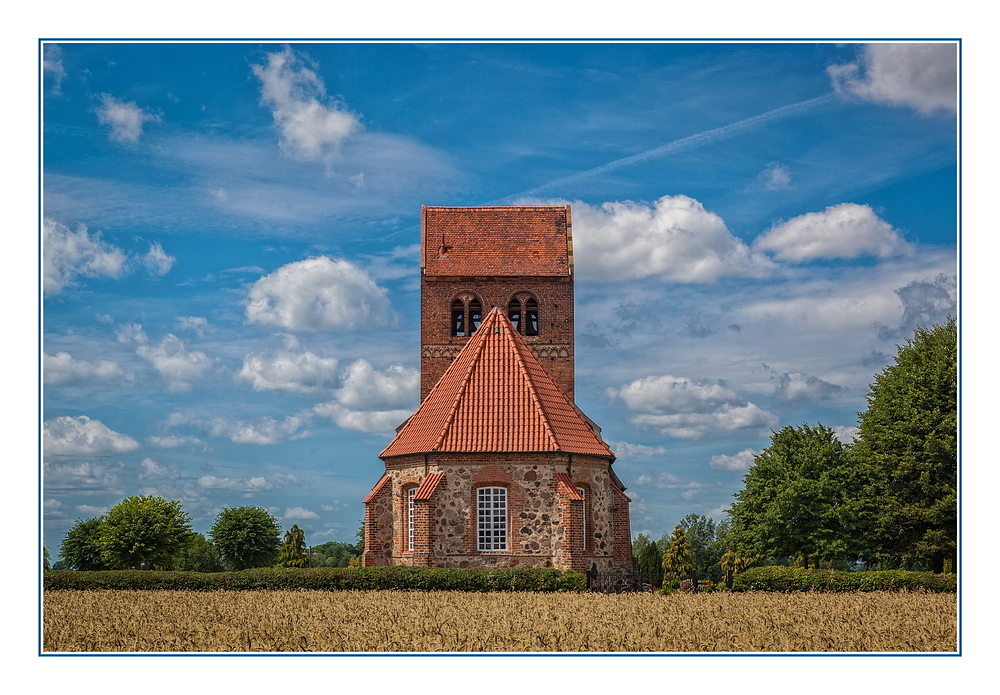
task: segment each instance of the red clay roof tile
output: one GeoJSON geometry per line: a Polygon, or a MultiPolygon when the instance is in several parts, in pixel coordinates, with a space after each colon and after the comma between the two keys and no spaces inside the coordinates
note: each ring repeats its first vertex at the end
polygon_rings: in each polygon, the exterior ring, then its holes
{"type": "Polygon", "coordinates": [[[422,269],[426,276],[568,276],[572,274],[572,242],[570,205],[558,207],[442,207],[424,206],[422,221],[422,269]],[[439,253],[443,246],[447,253],[439,253]]]}
{"type": "Polygon", "coordinates": [[[376,498],[381,489],[391,480],[389,476],[384,475],[376,484],[369,494],[366,497],[363,501],[364,504],[367,504],[371,501],[376,498]]]}
{"type": "Polygon", "coordinates": [[[494,308],[411,417],[381,454],[381,458],[427,452],[520,452],[555,451],[613,457],[613,453],[588,424],[582,414],[558,387],[521,336],[515,331],[501,310],[494,308]]]}
{"type": "Polygon", "coordinates": [[[559,485],[571,500],[584,500],[584,496],[580,494],[569,475],[565,473],[556,473],[555,477],[559,485]]]}
{"type": "Polygon", "coordinates": [[[442,472],[428,474],[418,488],[414,495],[415,500],[426,500],[431,499],[434,493],[444,476],[442,472]]]}

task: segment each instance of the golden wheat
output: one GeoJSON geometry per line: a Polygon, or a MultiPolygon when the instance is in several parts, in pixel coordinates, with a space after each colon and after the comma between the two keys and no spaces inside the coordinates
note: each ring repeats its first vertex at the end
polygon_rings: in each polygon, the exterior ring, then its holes
{"type": "Polygon", "coordinates": [[[44,648],[45,652],[540,652],[926,652],[956,650],[956,595],[882,592],[842,594],[719,593],[696,595],[628,595],[361,591],[327,592],[310,591],[198,592],[172,591],[51,591],[44,595],[44,648]]]}

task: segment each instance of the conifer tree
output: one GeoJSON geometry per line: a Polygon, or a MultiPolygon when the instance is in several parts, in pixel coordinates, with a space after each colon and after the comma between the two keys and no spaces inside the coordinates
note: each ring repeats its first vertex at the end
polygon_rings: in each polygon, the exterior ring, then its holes
{"type": "Polygon", "coordinates": [[[309,559],[306,548],[304,531],[294,524],[286,533],[279,549],[278,556],[277,567],[287,567],[304,568],[309,566],[309,559]]]}
{"type": "Polygon", "coordinates": [[[681,580],[687,577],[693,567],[691,547],[684,529],[681,525],[676,525],[670,540],[670,545],[664,554],[662,560],[664,579],[681,580]]]}

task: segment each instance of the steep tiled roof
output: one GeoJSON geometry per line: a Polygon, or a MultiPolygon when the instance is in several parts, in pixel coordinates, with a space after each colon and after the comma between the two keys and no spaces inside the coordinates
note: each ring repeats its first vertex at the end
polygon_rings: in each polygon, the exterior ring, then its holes
{"type": "Polygon", "coordinates": [[[556,451],[614,457],[613,453],[588,424],[582,414],[569,400],[541,365],[524,339],[515,331],[501,310],[494,308],[419,407],[380,456],[387,457],[426,452],[523,452],[556,451]]]}
{"type": "Polygon", "coordinates": [[[556,473],[555,477],[559,486],[568,496],[571,500],[584,500],[584,498],[577,489],[569,475],[565,473],[556,473]]]}
{"type": "Polygon", "coordinates": [[[428,474],[417,490],[414,496],[416,500],[420,500],[431,499],[434,493],[444,476],[443,472],[428,474]]]}
{"type": "Polygon", "coordinates": [[[389,476],[384,475],[376,484],[372,490],[362,502],[366,504],[375,499],[384,486],[388,484],[391,480],[389,476]]]}
{"type": "Polygon", "coordinates": [[[422,268],[427,276],[569,276],[572,272],[572,250],[570,209],[568,205],[560,207],[440,207],[424,206],[422,224],[422,268]],[[441,256],[442,238],[448,252],[441,256]]]}

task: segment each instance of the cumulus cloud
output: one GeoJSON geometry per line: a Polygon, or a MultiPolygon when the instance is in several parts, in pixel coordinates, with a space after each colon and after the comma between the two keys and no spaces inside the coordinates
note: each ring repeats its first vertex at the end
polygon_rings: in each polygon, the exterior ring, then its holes
{"type": "Polygon", "coordinates": [[[191,413],[172,413],[166,421],[168,427],[188,425],[196,427],[210,436],[224,437],[235,443],[261,445],[272,445],[309,436],[309,432],[303,429],[309,424],[309,412],[297,415],[287,416],[279,421],[267,415],[250,420],[226,417],[205,418],[191,413]]]}
{"type": "Polygon", "coordinates": [[[832,398],[836,394],[847,390],[843,387],[804,373],[793,372],[780,374],[774,393],[775,398],[796,401],[809,401],[832,398]]]}
{"type": "Polygon", "coordinates": [[[211,365],[211,361],[204,352],[197,351],[189,352],[182,341],[173,334],[167,333],[157,346],[141,345],[135,350],[138,355],[151,364],[167,382],[169,392],[186,392],[192,390],[191,382],[200,378],[211,365]]]}
{"type": "Polygon", "coordinates": [[[880,323],[877,327],[880,340],[897,341],[910,337],[918,326],[927,327],[944,323],[948,318],[957,314],[957,277],[939,274],[933,281],[916,280],[903,287],[897,288],[895,292],[903,306],[903,313],[898,327],[892,329],[880,323]]]}
{"type": "Polygon", "coordinates": [[[181,474],[177,466],[158,462],[151,458],[147,457],[142,460],[140,465],[142,469],[138,477],[141,480],[175,480],[179,478],[181,474]]]}
{"type": "Polygon", "coordinates": [[[266,65],[252,65],[253,74],[261,80],[261,103],[271,109],[283,152],[291,158],[309,161],[319,161],[329,164],[337,154],[342,141],[361,127],[358,119],[335,100],[327,96],[324,83],[314,71],[305,65],[303,58],[286,45],[284,51],[268,54],[266,65]]]}
{"type": "Polygon", "coordinates": [[[844,426],[834,426],[831,428],[834,432],[838,440],[843,444],[851,443],[859,433],[859,428],[856,426],[844,426]]]}
{"type": "Polygon", "coordinates": [[[864,255],[870,255],[882,259],[907,253],[911,247],[890,224],[879,218],[869,206],[850,203],[842,203],[827,208],[823,211],[804,214],[774,226],[756,239],[753,245],[755,249],[772,253],[781,261],[803,262],[815,259],[852,258],[864,255]]]}
{"type": "Polygon", "coordinates": [[[175,257],[166,254],[159,243],[155,242],[150,244],[150,248],[146,255],[142,259],[143,264],[150,274],[156,276],[162,276],[169,272],[176,260],[175,257]]]}
{"type": "Polygon", "coordinates": [[[709,467],[716,470],[739,471],[745,471],[749,468],[758,452],[748,447],[734,455],[716,455],[712,456],[709,462],[709,467]]]}
{"type": "Polygon", "coordinates": [[[135,323],[130,324],[125,324],[118,326],[115,330],[115,334],[118,342],[127,345],[135,343],[142,345],[148,344],[148,336],[143,330],[141,324],[135,323]]]}
{"type": "Polygon", "coordinates": [[[130,437],[112,430],[99,421],[85,416],[61,416],[45,422],[43,429],[43,449],[46,456],[90,458],[100,458],[128,453],[139,448],[139,443],[130,437]]]}
{"type": "Polygon", "coordinates": [[[318,514],[302,507],[294,507],[290,508],[286,508],[283,518],[285,520],[317,520],[320,518],[318,514]]]}
{"type": "Polygon", "coordinates": [[[777,425],[778,419],[775,415],[746,400],[719,382],[697,381],[667,374],[638,379],[618,389],[610,388],[606,390],[610,397],[622,399],[630,411],[638,413],[628,419],[635,425],[659,430],[664,435],[686,439],[697,439],[712,433],[752,429],[759,430],[777,425]]]}
{"type": "Polygon", "coordinates": [[[953,43],[906,43],[867,44],[862,48],[858,61],[842,65],[834,65],[827,68],[835,90],[842,95],[882,104],[911,107],[923,115],[952,114],[956,113],[957,87],[957,45],[953,43]]]}
{"type": "Polygon", "coordinates": [[[176,316],[175,319],[178,323],[179,328],[183,330],[193,330],[199,337],[204,335],[204,332],[207,327],[207,319],[203,317],[189,316],[176,316]]]}
{"type": "Polygon", "coordinates": [[[84,383],[90,381],[107,381],[125,376],[123,372],[116,363],[106,360],[92,362],[74,359],[68,352],[59,352],[54,355],[44,354],[43,359],[43,375],[44,383],[48,385],[70,385],[84,383]]]}
{"type": "Polygon", "coordinates": [[[121,464],[104,464],[91,461],[78,461],[56,462],[45,461],[43,475],[44,487],[47,492],[60,493],[71,493],[93,495],[121,492],[123,487],[117,473],[122,468],[121,464]]]}
{"type": "Polygon", "coordinates": [[[615,453],[618,460],[623,461],[667,455],[668,451],[663,445],[654,446],[650,446],[625,442],[610,442],[609,440],[608,444],[615,453]]]}
{"type": "Polygon", "coordinates": [[[356,431],[373,434],[392,435],[395,429],[412,414],[412,410],[405,409],[363,411],[353,410],[335,402],[329,402],[315,405],[313,411],[318,415],[329,418],[341,428],[356,431]]]}
{"type": "Polygon", "coordinates": [[[66,517],[65,506],[61,501],[53,498],[43,500],[43,514],[45,518],[57,519],[66,517]]]}
{"type": "Polygon", "coordinates": [[[251,497],[256,493],[262,492],[274,489],[290,483],[298,482],[294,475],[287,474],[276,474],[269,476],[255,476],[247,479],[220,477],[209,475],[202,476],[198,481],[198,487],[209,489],[222,489],[243,492],[245,497],[251,497]]]}
{"type": "Polygon", "coordinates": [[[683,195],[662,197],[651,205],[632,202],[606,202],[598,208],[579,201],[573,203],[573,226],[575,266],[581,277],[591,280],[658,278],[667,281],[684,283],[709,282],[725,276],[758,277],[766,276],[773,267],[772,261],[749,248],[729,231],[721,217],[706,210],[700,202],[683,195]]]}
{"type": "Polygon", "coordinates": [[[85,225],[80,225],[74,233],[67,226],[47,218],[43,222],[43,285],[45,294],[59,294],[65,287],[74,284],[77,276],[118,278],[125,274],[127,267],[127,256],[122,250],[101,240],[101,233],[89,234],[85,225]]]}
{"type": "Polygon", "coordinates": [[[386,290],[375,284],[365,272],[346,260],[320,256],[288,264],[259,279],[250,289],[245,314],[250,322],[275,326],[299,332],[312,332],[320,330],[345,330],[388,325],[396,319],[389,303],[386,290]]]}
{"type": "Polygon", "coordinates": [[[285,391],[303,393],[313,392],[325,388],[332,388],[336,381],[337,359],[321,357],[309,351],[297,352],[287,349],[275,351],[272,355],[254,354],[247,355],[244,359],[242,369],[236,374],[237,378],[250,382],[256,391],[285,391]]]}
{"type": "Polygon", "coordinates": [[[389,366],[384,370],[376,370],[363,358],[352,363],[346,368],[341,387],[334,394],[341,404],[354,409],[376,409],[415,405],[419,388],[419,370],[405,367],[399,364],[389,366]]]}
{"type": "Polygon", "coordinates": [[[114,141],[126,143],[134,143],[138,141],[142,134],[144,122],[157,122],[161,120],[159,116],[145,112],[133,102],[126,102],[119,100],[108,94],[101,94],[101,104],[96,110],[99,123],[110,127],[109,138],[114,141]]]}
{"type": "Polygon", "coordinates": [[[189,446],[191,447],[204,446],[204,442],[196,437],[188,435],[182,435],[171,434],[163,436],[154,435],[146,438],[146,443],[157,448],[166,449],[177,448],[189,446]]]}
{"type": "Polygon", "coordinates": [[[89,517],[101,516],[107,513],[110,509],[109,507],[82,504],[75,507],[75,508],[79,513],[89,517]]]}
{"type": "Polygon", "coordinates": [[[785,190],[791,187],[792,180],[790,171],[787,166],[775,161],[768,163],[763,171],[757,176],[757,183],[760,188],[769,191],[774,191],[785,190]]]}

